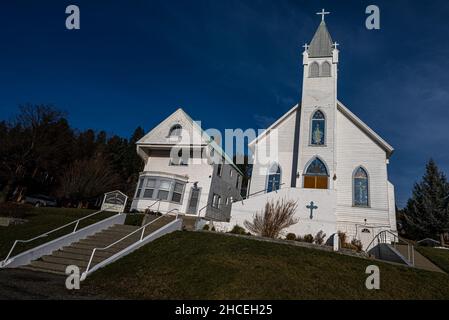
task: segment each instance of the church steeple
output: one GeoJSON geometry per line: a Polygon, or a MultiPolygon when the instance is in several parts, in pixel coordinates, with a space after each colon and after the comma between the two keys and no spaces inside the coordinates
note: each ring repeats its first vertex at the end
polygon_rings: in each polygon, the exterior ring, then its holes
{"type": "Polygon", "coordinates": [[[333,46],[333,42],[324,20],[322,20],[312,40],[308,50],[309,56],[311,58],[332,57],[333,46]]]}

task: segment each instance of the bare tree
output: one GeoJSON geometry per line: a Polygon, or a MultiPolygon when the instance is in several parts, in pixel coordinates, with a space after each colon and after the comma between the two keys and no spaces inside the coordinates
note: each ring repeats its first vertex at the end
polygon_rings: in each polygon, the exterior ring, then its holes
{"type": "Polygon", "coordinates": [[[120,180],[118,176],[111,168],[108,162],[102,156],[97,156],[97,157],[84,160],[77,160],[70,166],[61,179],[60,197],[76,200],[82,205],[82,201],[91,198],[96,197],[106,192],[111,191],[117,187],[120,180]]]}
{"type": "Polygon", "coordinates": [[[252,222],[246,221],[244,222],[244,226],[250,231],[260,236],[272,238],[277,238],[282,230],[291,226],[299,222],[299,219],[293,217],[297,208],[297,203],[293,201],[277,200],[277,202],[272,201],[265,204],[264,213],[256,214],[252,222]]]}

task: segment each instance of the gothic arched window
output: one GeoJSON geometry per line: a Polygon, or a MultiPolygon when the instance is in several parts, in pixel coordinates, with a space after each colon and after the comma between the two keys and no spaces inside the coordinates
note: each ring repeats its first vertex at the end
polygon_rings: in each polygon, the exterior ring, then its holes
{"type": "Polygon", "coordinates": [[[326,61],[322,64],[321,69],[321,76],[324,77],[330,77],[331,75],[331,66],[329,62],[326,61]]]}
{"type": "Polygon", "coordinates": [[[323,113],[319,110],[318,110],[313,114],[311,122],[310,139],[310,144],[316,146],[321,146],[325,144],[325,133],[326,128],[325,117],[323,113]]]}
{"type": "Polygon", "coordinates": [[[354,206],[358,206],[367,207],[369,206],[369,180],[367,171],[361,167],[358,167],[355,171],[353,177],[353,183],[354,195],[353,193],[354,201],[354,206]]]}
{"type": "Polygon", "coordinates": [[[310,77],[314,78],[315,77],[319,77],[319,64],[317,62],[313,62],[310,66],[310,77]]]}
{"type": "Polygon", "coordinates": [[[281,170],[280,166],[276,163],[273,163],[268,172],[268,176],[267,183],[266,191],[267,193],[278,190],[280,189],[281,175],[281,170]]]}
{"type": "Polygon", "coordinates": [[[304,188],[315,189],[328,189],[328,172],[325,165],[319,158],[315,158],[309,165],[306,170],[304,176],[304,188]]]}
{"type": "Polygon", "coordinates": [[[181,137],[182,130],[182,126],[178,124],[174,124],[170,129],[168,137],[181,137]]]}

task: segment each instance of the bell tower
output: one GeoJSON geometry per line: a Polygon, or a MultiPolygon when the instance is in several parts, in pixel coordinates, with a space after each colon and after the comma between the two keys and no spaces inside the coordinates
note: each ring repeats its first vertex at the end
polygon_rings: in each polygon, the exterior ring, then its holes
{"type": "Polygon", "coordinates": [[[338,62],[339,56],[338,44],[333,42],[325,21],[325,15],[330,14],[323,9],[318,15],[321,15],[321,21],[310,44],[304,45],[303,60],[303,81],[301,111],[299,148],[298,171],[296,186],[300,188],[323,189],[334,189],[334,184],[336,177],[336,151],[335,144],[337,97],[338,62]]]}

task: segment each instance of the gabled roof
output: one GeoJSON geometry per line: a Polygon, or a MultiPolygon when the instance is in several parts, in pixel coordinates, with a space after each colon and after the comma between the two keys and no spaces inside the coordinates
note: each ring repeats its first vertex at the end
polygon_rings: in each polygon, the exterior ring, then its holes
{"type": "Polygon", "coordinates": [[[271,125],[258,136],[247,145],[251,146],[258,142],[263,138],[270,133],[271,130],[277,127],[286,119],[299,108],[299,104],[296,104],[295,106],[288,111],[280,118],[271,125]]]}
{"type": "MultiPolygon", "coordinates": [[[[390,145],[375,132],[359,118],[354,114],[342,103],[339,100],[337,104],[337,109],[344,115],[353,123],[373,140],[377,144],[386,152],[388,158],[393,154],[394,148],[390,145]]],[[[261,134],[249,143],[249,147],[259,142],[263,138],[269,134],[271,130],[272,130],[278,126],[294,112],[300,108],[299,103],[292,108],[288,111],[261,134]]]]}
{"type": "Polygon", "coordinates": [[[332,57],[333,43],[332,39],[326,25],[324,21],[322,21],[319,26],[312,40],[308,50],[309,57],[313,58],[328,57],[332,57]]]}
{"type": "Polygon", "coordinates": [[[338,110],[344,115],[360,129],[372,139],[376,143],[387,153],[387,159],[394,153],[394,148],[383,139],[359,118],[354,114],[342,103],[338,100],[337,106],[338,110]]]}
{"type": "MultiPolygon", "coordinates": [[[[164,122],[176,113],[181,113],[182,116],[192,125],[193,129],[198,131],[202,139],[202,145],[204,146],[208,145],[212,147],[219,155],[225,159],[226,163],[230,164],[235,170],[243,176],[245,175],[242,172],[234,163],[232,159],[212,138],[201,128],[199,124],[190,117],[182,108],[179,108],[169,116],[155,127],[148,133],[138,141],[136,143],[137,146],[157,145],[159,143],[150,143],[146,142],[147,138],[148,137],[159,128],[164,125],[164,122]]],[[[160,144],[165,146],[168,145],[175,145],[176,143],[171,142],[167,143],[160,144]]]]}

